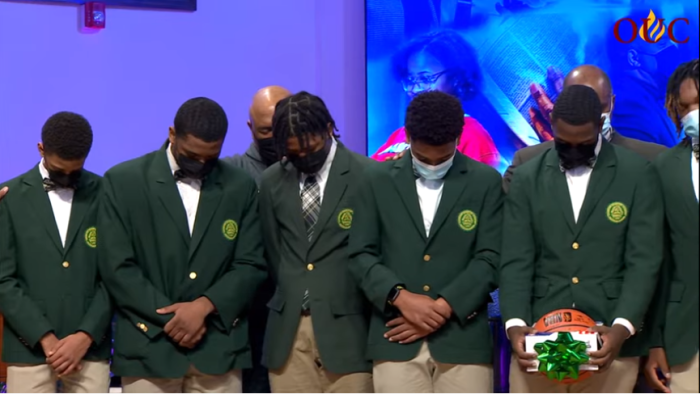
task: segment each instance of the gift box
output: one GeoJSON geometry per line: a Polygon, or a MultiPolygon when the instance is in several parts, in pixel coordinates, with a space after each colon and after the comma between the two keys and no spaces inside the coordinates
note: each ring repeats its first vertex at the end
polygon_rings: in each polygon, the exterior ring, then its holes
{"type": "Polygon", "coordinates": [[[550,378],[560,380],[567,378],[578,379],[577,371],[582,373],[586,371],[598,371],[598,366],[589,364],[587,353],[599,350],[602,345],[598,333],[587,331],[578,331],[567,332],[541,333],[525,336],[525,352],[538,354],[539,366],[528,367],[527,372],[541,372],[547,374],[550,378]]]}

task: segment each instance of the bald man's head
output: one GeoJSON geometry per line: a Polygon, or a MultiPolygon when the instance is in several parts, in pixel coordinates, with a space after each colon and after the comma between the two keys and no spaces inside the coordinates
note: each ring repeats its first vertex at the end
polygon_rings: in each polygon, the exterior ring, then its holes
{"type": "Polygon", "coordinates": [[[276,104],[282,99],[290,96],[291,92],[284,88],[279,86],[268,86],[257,91],[253,98],[249,111],[249,119],[247,123],[251,131],[259,153],[264,162],[269,165],[277,161],[277,155],[272,138],[272,119],[276,104]]]}
{"type": "Polygon", "coordinates": [[[609,77],[603,70],[596,66],[590,65],[583,65],[575,68],[568,73],[564,80],[564,87],[575,85],[584,85],[593,89],[598,95],[602,105],[603,105],[603,112],[611,112],[614,99],[611,83],[609,77]]]}

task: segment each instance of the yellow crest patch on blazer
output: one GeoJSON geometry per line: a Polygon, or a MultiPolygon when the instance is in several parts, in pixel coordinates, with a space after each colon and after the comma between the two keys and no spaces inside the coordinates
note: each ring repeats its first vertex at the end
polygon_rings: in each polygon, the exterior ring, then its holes
{"type": "Polygon", "coordinates": [[[238,231],[238,224],[233,220],[230,219],[225,221],[224,222],[222,226],[222,232],[225,238],[229,240],[233,240],[237,237],[238,231]]]}
{"type": "Polygon", "coordinates": [[[91,227],[86,230],[86,231],[84,236],[86,244],[90,247],[92,248],[96,248],[97,244],[97,236],[96,227],[91,227]]]}
{"type": "Polygon", "coordinates": [[[623,203],[619,202],[614,202],[609,204],[606,210],[606,214],[608,219],[612,222],[617,224],[623,222],[627,218],[628,214],[628,209],[623,203]]]}
{"type": "Polygon", "coordinates": [[[460,228],[465,231],[471,231],[476,228],[478,222],[477,215],[473,211],[469,210],[465,210],[460,212],[458,216],[458,220],[457,221],[460,228]]]}
{"type": "Polygon", "coordinates": [[[338,224],[341,229],[347,230],[351,228],[353,216],[354,211],[351,209],[342,209],[338,215],[337,220],[338,224]]]}

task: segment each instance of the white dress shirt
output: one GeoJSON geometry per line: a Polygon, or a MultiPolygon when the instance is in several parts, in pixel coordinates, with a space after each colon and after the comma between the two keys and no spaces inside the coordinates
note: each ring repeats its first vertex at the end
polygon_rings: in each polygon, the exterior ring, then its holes
{"type": "MultiPolygon", "coordinates": [[[[74,195],[74,190],[69,188],[57,188],[57,189],[47,192],[51,205],[57,227],[63,247],[65,246],[72,208],[72,203],[74,195]]],[[[45,166],[43,158],[39,166],[39,170],[42,178],[49,178],[49,173],[45,166]]]]}
{"type": "MultiPolygon", "coordinates": [[[[177,187],[186,212],[190,236],[192,233],[194,228],[201,190],[201,180],[185,178],[177,181],[176,182],[177,187]]],[[[180,169],[173,154],[172,153],[170,144],[167,145],[166,152],[168,161],[172,174],[173,174],[180,169]]]]}
{"type": "Polygon", "coordinates": [[[427,180],[419,177],[416,181],[416,189],[426,234],[426,238],[430,236],[430,230],[441,199],[444,184],[444,180],[427,180]]]}
{"type": "MultiPolygon", "coordinates": [[[[577,222],[587,191],[588,186],[593,169],[591,166],[582,166],[565,171],[575,222],[577,222]]],[[[626,319],[619,317],[613,320],[613,325],[622,325],[629,331],[631,335],[635,334],[635,327],[626,319]]],[[[526,326],[524,319],[514,318],[506,321],[505,326],[506,332],[510,327],[519,326],[526,326]]],[[[594,150],[597,157],[602,147],[602,139],[598,137],[598,142],[594,150]]]]}
{"type": "MultiPolygon", "coordinates": [[[[691,150],[691,168],[692,180],[696,197],[696,199],[700,200],[699,184],[700,180],[699,179],[700,175],[698,158],[696,158],[695,153],[691,150]]],[[[699,139],[692,139],[691,146],[699,143],[699,139]]]]}
{"type": "Polygon", "coordinates": [[[319,186],[320,196],[320,203],[322,203],[324,195],[325,189],[326,184],[327,184],[330,171],[337,149],[337,143],[334,138],[332,140],[331,147],[327,157],[321,169],[315,174],[307,174],[301,173],[299,187],[300,185],[300,196],[303,189],[305,180],[309,176],[314,175],[319,186]]]}

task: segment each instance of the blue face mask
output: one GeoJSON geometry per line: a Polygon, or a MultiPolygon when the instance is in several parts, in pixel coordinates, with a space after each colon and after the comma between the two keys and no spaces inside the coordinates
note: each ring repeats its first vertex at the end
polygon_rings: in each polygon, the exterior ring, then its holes
{"type": "Polygon", "coordinates": [[[693,110],[681,119],[681,123],[683,127],[684,133],[688,136],[694,139],[699,139],[699,110],[693,110]]]}
{"type": "Polygon", "coordinates": [[[610,112],[606,113],[603,113],[602,116],[604,119],[604,124],[601,133],[606,140],[610,141],[612,135],[611,114],[610,112]]]}
{"type": "Polygon", "coordinates": [[[448,171],[451,167],[454,159],[454,155],[449,159],[444,162],[437,165],[429,165],[422,162],[412,155],[412,160],[414,169],[418,176],[424,179],[429,180],[436,180],[443,179],[448,171]]]}

